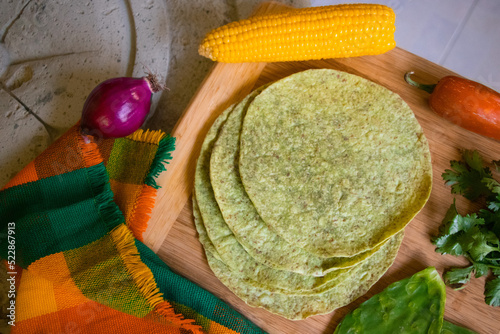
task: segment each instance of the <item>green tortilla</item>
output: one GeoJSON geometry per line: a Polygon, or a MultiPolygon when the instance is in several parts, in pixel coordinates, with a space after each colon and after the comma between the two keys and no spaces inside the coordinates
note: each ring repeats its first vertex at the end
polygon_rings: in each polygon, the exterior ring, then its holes
{"type": "Polygon", "coordinates": [[[206,251],[210,252],[218,261],[222,261],[213,244],[209,238],[206,229],[202,220],[197,201],[196,200],[196,196],[193,194],[192,198],[193,212],[195,227],[198,233],[198,237],[200,242],[206,251]]]}
{"type": "Polygon", "coordinates": [[[367,260],[351,268],[341,281],[330,289],[317,294],[309,295],[300,295],[300,293],[284,293],[272,291],[256,286],[252,280],[238,271],[233,271],[222,262],[217,260],[210,252],[205,249],[209,264],[216,276],[236,295],[251,306],[263,308],[270,312],[292,320],[304,319],[310,316],[329,313],[338,308],[348,304],[366,293],[374,283],[376,283],[393,263],[403,237],[403,230],[393,237],[377,252],[367,260]]]}
{"type": "Polygon", "coordinates": [[[262,264],[251,257],[239,243],[225,222],[216,201],[209,178],[210,156],[214,141],[217,137],[230,112],[239,108],[245,108],[254,96],[261,92],[257,90],[233,108],[229,108],[222,114],[209,131],[203,144],[197,163],[195,175],[195,187],[194,191],[201,219],[204,223],[207,235],[220,259],[233,270],[240,272],[266,287],[271,287],[285,291],[299,291],[316,292],[328,286],[334,278],[341,273],[334,271],[322,277],[307,276],[284,270],[276,270],[262,264]]]}
{"type": "MultiPolygon", "coordinates": [[[[354,267],[339,270],[329,273],[325,278],[318,278],[303,276],[303,280],[302,285],[308,284],[312,287],[305,289],[296,289],[301,284],[295,282],[301,279],[300,276],[294,273],[289,273],[269,270],[264,267],[260,266],[256,268],[263,271],[267,276],[261,276],[259,281],[247,277],[244,273],[246,280],[251,287],[256,289],[270,291],[277,293],[295,295],[317,295],[333,288],[347,279],[352,276],[350,272],[354,267]],[[277,281],[282,278],[286,278],[287,275],[292,278],[292,285],[285,281],[281,282],[277,281]]],[[[193,210],[195,225],[199,235],[199,239],[205,250],[213,257],[225,265],[215,246],[212,242],[208,235],[195,195],[193,197],[193,210]]],[[[400,245],[402,237],[402,233],[393,237],[369,257],[365,260],[375,266],[375,261],[379,261],[381,253],[391,253],[396,252],[400,245]]],[[[242,273],[241,267],[238,267],[235,272],[242,273]]],[[[251,277],[255,276],[251,273],[251,277]]],[[[248,261],[248,258],[243,259],[248,261]]],[[[254,264],[251,261],[250,265],[254,264]]]]}
{"type": "Polygon", "coordinates": [[[409,107],[398,95],[379,85],[354,75],[327,69],[317,69],[297,73],[274,83],[257,96],[249,106],[243,122],[240,141],[239,171],[244,188],[262,220],[288,242],[320,257],[333,257],[352,256],[372,249],[403,229],[425,204],[430,194],[432,182],[432,169],[427,141],[420,126],[409,107]]]}
{"type": "Polygon", "coordinates": [[[348,268],[364,260],[375,252],[377,248],[369,250],[353,257],[344,257],[322,258],[307,252],[293,244],[289,243],[268,227],[260,217],[245,191],[238,172],[239,149],[239,136],[246,109],[242,107],[236,107],[229,115],[220,130],[212,151],[210,161],[210,179],[215,197],[225,222],[233,233],[237,240],[251,257],[263,264],[276,269],[291,271],[306,275],[323,276],[330,271],[341,268],[348,268]]]}

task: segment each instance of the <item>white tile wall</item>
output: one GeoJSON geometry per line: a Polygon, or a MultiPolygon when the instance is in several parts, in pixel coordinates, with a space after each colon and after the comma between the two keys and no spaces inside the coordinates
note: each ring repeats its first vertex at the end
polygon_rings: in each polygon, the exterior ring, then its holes
{"type": "Polygon", "coordinates": [[[313,6],[327,5],[345,3],[377,3],[387,5],[393,8],[396,13],[396,29],[395,38],[398,46],[447,68],[461,75],[482,83],[500,92],[500,0],[387,0],[369,1],[359,0],[355,1],[311,0],[313,6]]]}

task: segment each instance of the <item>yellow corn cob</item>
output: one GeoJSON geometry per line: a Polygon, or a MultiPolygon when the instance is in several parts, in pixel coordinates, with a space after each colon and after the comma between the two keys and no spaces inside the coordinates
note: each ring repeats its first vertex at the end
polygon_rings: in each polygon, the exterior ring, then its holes
{"type": "Polygon", "coordinates": [[[391,8],[382,5],[362,4],[349,4],[297,9],[291,9],[280,14],[255,16],[249,19],[230,23],[211,31],[200,44],[199,54],[218,62],[268,62],[305,60],[348,57],[379,54],[383,53],[395,47],[394,35],[395,27],[395,13],[391,8]]]}

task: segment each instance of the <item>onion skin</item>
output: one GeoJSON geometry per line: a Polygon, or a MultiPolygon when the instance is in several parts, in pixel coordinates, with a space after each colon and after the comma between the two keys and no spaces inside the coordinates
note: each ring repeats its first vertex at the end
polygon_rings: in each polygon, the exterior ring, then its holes
{"type": "Polygon", "coordinates": [[[83,107],[82,116],[80,126],[82,134],[90,134],[106,138],[118,138],[130,135],[142,126],[151,108],[151,98],[153,93],[162,89],[152,74],[146,77],[140,78],[123,77],[110,79],[103,82],[96,86],[89,95],[83,107]]]}

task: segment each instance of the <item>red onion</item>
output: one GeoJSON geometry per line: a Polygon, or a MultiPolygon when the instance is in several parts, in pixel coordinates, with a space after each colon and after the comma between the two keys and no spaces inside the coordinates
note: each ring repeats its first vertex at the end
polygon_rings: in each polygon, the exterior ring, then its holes
{"type": "Polygon", "coordinates": [[[141,127],[150,111],[152,94],[165,88],[157,81],[154,75],[150,74],[148,76],[140,78],[123,77],[110,79],[103,82],[93,89],[85,102],[83,108],[81,124],[80,126],[83,134],[91,134],[108,138],[115,138],[124,137],[131,134],[141,127]]]}

